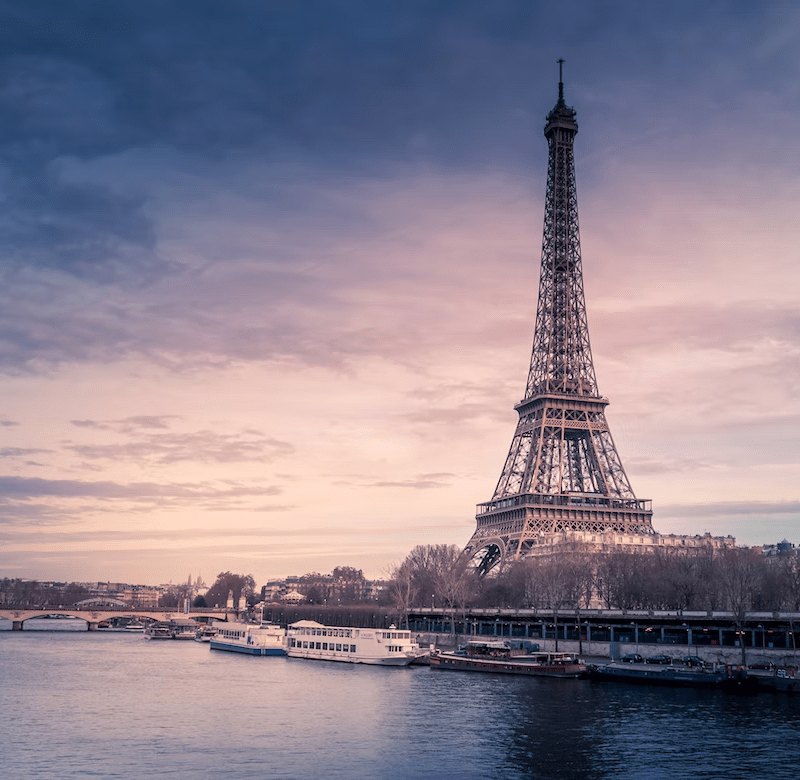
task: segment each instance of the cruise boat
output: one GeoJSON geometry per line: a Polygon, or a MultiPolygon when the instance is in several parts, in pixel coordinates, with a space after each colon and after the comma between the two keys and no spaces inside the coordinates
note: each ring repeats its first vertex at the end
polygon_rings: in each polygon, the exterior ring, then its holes
{"type": "Polygon", "coordinates": [[[507,642],[498,640],[479,641],[471,641],[461,650],[451,652],[433,651],[430,656],[430,666],[434,669],[461,670],[563,678],[577,678],[587,676],[587,667],[575,654],[552,652],[528,652],[513,647],[507,642]]]}
{"type": "Polygon", "coordinates": [[[147,626],[144,631],[145,638],[150,639],[166,639],[193,640],[197,629],[197,625],[194,620],[186,619],[175,619],[168,621],[160,621],[154,622],[147,626]]]}
{"type": "Polygon", "coordinates": [[[181,640],[194,640],[197,629],[197,623],[191,619],[174,619],[169,622],[172,634],[172,639],[181,640]]]}
{"type": "Polygon", "coordinates": [[[202,625],[197,628],[195,635],[195,641],[202,642],[210,642],[211,639],[217,635],[217,629],[211,625],[202,625]]]}
{"type": "Polygon", "coordinates": [[[260,656],[286,655],[286,631],[279,626],[267,623],[254,624],[217,622],[214,626],[215,634],[210,637],[210,648],[216,650],[222,650],[260,656]]]}
{"type": "Polygon", "coordinates": [[[386,629],[380,629],[326,626],[314,621],[302,620],[290,625],[287,633],[288,643],[287,649],[289,657],[389,666],[407,666],[419,656],[419,647],[411,638],[411,631],[399,630],[393,625],[386,629]]]}
{"type": "Polygon", "coordinates": [[[172,633],[168,622],[160,621],[156,621],[147,626],[144,630],[144,634],[145,638],[150,640],[159,639],[172,639],[172,633]]]}

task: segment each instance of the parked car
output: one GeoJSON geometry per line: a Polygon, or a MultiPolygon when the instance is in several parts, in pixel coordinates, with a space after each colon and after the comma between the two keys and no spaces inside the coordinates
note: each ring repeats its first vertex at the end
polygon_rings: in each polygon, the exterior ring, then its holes
{"type": "Polygon", "coordinates": [[[632,653],[624,655],[621,659],[621,662],[630,663],[642,663],[643,659],[641,655],[637,653],[632,653]]]}
{"type": "Polygon", "coordinates": [[[673,660],[670,656],[660,654],[651,656],[646,659],[646,663],[651,664],[660,664],[667,665],[672,664],[673,660]]]}
{"type": "Polygon", "coordinates": [[[696,666],[702,668],[705,666],[705,662],[700,657],[692,655],[687,655],[683,657],[683,663],[687,666],[692,667],[696,666]]]}

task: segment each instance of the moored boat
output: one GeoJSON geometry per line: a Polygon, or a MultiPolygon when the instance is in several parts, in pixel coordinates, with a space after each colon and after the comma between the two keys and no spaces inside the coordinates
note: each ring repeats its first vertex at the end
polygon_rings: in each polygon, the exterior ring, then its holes
{"type": "Polygon", "coordinates": [[[596,680],[627,682],[684,687],[719,687],[723,677],[721,671],[712,671],[700,668],[664,666],[654,666],[641,663],[622,663],[612,662],[607,664],[589,665],[589,675],[591,679],[596,680]]]}
{"type": "Polygon", "coordinates": [[[800,677],[795,676],[795,669],[788,670],[780,668],[776,671],[769,681],[769,685],[773,690],[791,693],[796,692],[800,692],[800,677]]]}
{"type": "Polygon", "coordinates": [[[204,642],[210,642],[212,638],[216,636],[217,630],[214,626],[205,624],[198,627],[195,634],[195,641],[204,642]]]}
{"type": "Polygon", "coordinates": [[[197,628],[195,621],[187,619],[179,619],[181,620],[160,621],[154,622],[147,626],[144,631],[145,638],[150,639],[167,639],[190,640],[194,639],[197,628]]]}
{"type": "Polygon", "coordinates": [[[755,693],[760,685],[756,677],[748,674],[746,669],[729,665],[713,669],[690,667],[662,666],[655,667],[639,663],[612,663],[589,666],[589,675],[591,679],[598,680],[685,687],[717,688],[734,693],[755,693]]]}
{"type": "Polygon", "coordinates": [[[191,619],[174,619],[169,622],[173,639],[180,640],[194,640],[197,628],[197,623],[191,619]]]}
{"type": "Polygon", "coordinates": [[[399,630],[393,625],[386,629],[326,626],[314,621],[302,620],[290,625],[287,633],[288,643],[287,649],[289,657],[388,666],[407,666],[420,655],[419,647],[411,638],[411,631],[399,630]]]}
{"type": "Polygon", "coordinates": [[[214,650],[222,650],[260,656],[286,655],[286,631],[279,626],[267,623],[255,624],[217,622],[214,626],[215,634],[209,637],[210,648],[214,650]]]}
{"type": "Polygon", "coordinates": [[[172,639],[172,635],[169,624],[168,622],[160,621],[156,621],[147,626],[144,630],[144,637],[149,640],[164,639],[172,639]]]}
{"type": "Polygon", "coordinates": [[[432,669],[458,670],[562,678],[580,678],[586,675],[587,667],[576,655],[568,653],[531,651],[526,653],[524,648],[515,648],[505,641],[476,641],[469,641],[462,650],[450,652],[432,652],[430,656],[430,665],[432,669]]]}

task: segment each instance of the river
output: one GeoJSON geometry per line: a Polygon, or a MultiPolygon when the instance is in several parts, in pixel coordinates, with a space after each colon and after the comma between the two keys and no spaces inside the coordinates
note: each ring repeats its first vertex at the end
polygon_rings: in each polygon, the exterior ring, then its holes
{"type": "Polygon", "coordinates": [[[0,775],[6,780],[89,777],[134,779],[161,774],[177,778],[276,778],[414,780],[604,778],[796,778],[800,772],[800,697],[773,693],[742,697],[711,691],[651,688],[583,681],[526,678],[434,670],[427,667],[386,668],[231,654],[196,642],[148,641],[135,632],[0,631],[0,775]]]}

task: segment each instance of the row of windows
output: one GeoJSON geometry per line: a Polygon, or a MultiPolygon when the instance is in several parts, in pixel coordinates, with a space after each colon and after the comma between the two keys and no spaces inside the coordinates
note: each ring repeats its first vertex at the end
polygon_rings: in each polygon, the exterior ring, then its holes
{"type": "Polygon", "coordinates": [[[352,637],[352,630],[350,629],[313,628],[302,628],[297,631],[303,635],[338,637],[348,638],[352,637]]]}
{"type": "Polygon", "coordinates": [[[384,639],[410,639],[411,637],[410,632],[378,632],[378,636],[384,639]]]}
{"type": "Polygon", "coordinates": [[[311,649],[349,652],[356,653],[356,645],[352,644],[331,643],[325,642],[304,641],[291,639],[291,647],[301,647],[305,649],[311,649]]]}

